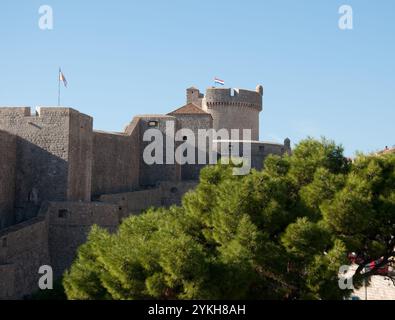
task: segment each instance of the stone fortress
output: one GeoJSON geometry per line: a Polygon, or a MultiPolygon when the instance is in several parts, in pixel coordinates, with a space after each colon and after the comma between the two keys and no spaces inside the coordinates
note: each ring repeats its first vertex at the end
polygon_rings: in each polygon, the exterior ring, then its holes
{"type": "Polygon", "coordinates": [[[258,86],[255,91],[237,89],[209,88],[205,95],[195,88],[187,88],[187,104],[167,115],[144,115],[134,117],[123,133],[112,133],[93,130],[93,119],[71,108],[49,107],[38,107],[34,112],[28,107],[0,107],[0,299],[22,299],[38,291],[39,268],[44,265],[52,266],[56,280],[71,265],[79,246],[84,243],[92,225],[96,224],[114,232],[124,218],[149,208],[179,204],[183,195],[196,186],[203,165],[193,164],[161,164],[147,165],[143,160],[143,151],[149,143],[142,139],[147,129],[156,128],[165,133],[165,123],[172,122],[175,128],[187,128],[197,133],[199,129],[251,129],[251,166],[261,170],[265,156],[272,154],[282,155],[291,152],[290,140],[286,139],[283,144],[259,142],[259,115],[262,110],[263,86],[258,86]]]}

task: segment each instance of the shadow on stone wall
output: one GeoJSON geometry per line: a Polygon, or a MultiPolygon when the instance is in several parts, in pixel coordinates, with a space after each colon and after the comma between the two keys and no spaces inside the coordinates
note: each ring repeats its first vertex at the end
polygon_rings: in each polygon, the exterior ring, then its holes
{"type": "MultiPolygon", "coordinates": [[[[42,148],[20,137],[17,137],[16,183],[15,194],[15,223],[19,223],[36,217],[41,205],[45,201],[67,201],[68,167],[68,162],[62,158],[53,154],[42,148]]],[[[64,150],[59,150],[66,158],[67,154],[67,148],[63,146],[58,147],[64,150]]],[[[52,141],[47,142],[52,144],[52,141]]]]}

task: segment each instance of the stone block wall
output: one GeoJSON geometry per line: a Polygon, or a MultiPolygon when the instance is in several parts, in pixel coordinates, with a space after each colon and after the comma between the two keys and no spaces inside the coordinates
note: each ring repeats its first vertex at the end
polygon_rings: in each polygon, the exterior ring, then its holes
{"type": "Polygon", "coordinates": [[[206,149],[202,150],[199,150],[198,145],[199,130],[208,130],[213,128],[213,117],[209,114],[175,114],[174,117],[176,117],[180,128],[185,128],[190,129],[194,133],[195,139],[195,164],[186,164],[181,166],[181,176],[183,181],[194,180],[198,180],[199,178],[200,170],[207,165],[209,160],[207,156],[209,151],[209,143],[210,142],[206,141],[206,149]],[[199,151],[205,153],[206,157],[206,164],[198,164],[199,155],[199,151]]]}
{"type": "Polygon", "coordinates": [[[0,130],[0,230],[1,230],[13,224],[14,222],[15,179],[16,153],[16,136],[0,130]]]}
{"type": "Polygon", "coordinates": [[[48,227],[46,218],[41,216],[4,230],[0,232],[0,299],[20,299],[33,293],[39,290],[38,283],[40,276],[38,272],[40,267],[44,265],[50,265],[48,246],[48,227]]]}
{"type": "MultiPolygon", "coordinates": [[[[251,154],[250,156],[251,164],[251,168],[258,170],[263,170],[264,160],[270,155],[275,155],[282,156],[287,153],[290,153],[291,151],[286,144],[282,144],[266,142],[250,141],[251,154]]],[[[225,155],[230,155],[234,157],[247,157],[249,154],[244,154],[244,145],[243,141],[231,141],[233,140],[219,142],[218,139],[215,144],[220,154],[225,155]]]]}
{"type": "Polygon", "coordinates": [[[143,211],[151,207],[159,207],[162,205],[162,201],[161,188],[155,188],[124,193],[116,194],[110,194],[102,195],[98,201],[106,203],[111,203],[118,206],[118,208],[121,213],[121,217],[122,219],[134,214],[139,214],[143,211]]]}
{"type": "Polygon", "coordinates": [[[176,132],[179,129],[176,118],[171,116],[150,115],[148,116],[139,116],[139,122],[140,140],[139,138],[140,160],[139,183],[142,187],[156,186],[159,182],[166,181],[181,181],[181,167],[174,160],[174,164],[166,164],[166,150],[168,150],[174,159],[174,149],[170,150],[166,144],[166,141],[174,140],[174,136],[167,139],[166,126],[167,123],[173,123],[176,132]],[[162,158],[164,164],[156,164],[150,165],[145,162],[143,156],[145,148],[152,143],[148,141],[143,141],[144,134],[150,129],[156,129],[160,131],[163,139],[162,158]]]}
{"type": "Polygon", "coordinates": [[[58,109],[52,112],[46,110],[42,110],[45,114],[36,114],[32,116],[29,108],[0,108],[0,129],[16,135],[17,141],[16,180],[15,204],[20,216],[18,220],[25,220],[32,217],[30,213],[26,214],[25,207],[38,206],[44,200],[65,200],[67,197],[67,170],[69,127],[69,111],[66,109],[58,109]]]}
{"type": "Polygon", "coordinates": [[[201,108],[202,108],[202,101],[204,97],[204,93],[200,93],[199,89],[195,88],[196,87],[191,87],[186,90],[186,96],[187,104],[188,104],[192,103],[201,108]]]}
{"type": "Polygon", "coordinates": [[[178,182],[162,182],[155,188],[135,191],[126,193],[102,195],[99,199],[100,202],[111,203],[117,206],[122,219],[134,214],[138,214],[152,207],[168,207],[172,205],[180,205],[182,198],[186,192],[187,192],[197,186],[197,182],[182,181],[178,182]]]}
{"type": "Polygon", "coordinates": [[[198,181],[184,181],[175,183],[169,182],[164,182],[160,184],[161,200],[161,205],[165,207],[169,207],[173,205],[181,205],[183,196],[188,192],[194,189],[198,185],[198,181]]]}
{"type": "Polygon", "coordinates": [[[258,170],[262,170],[263,169],[264,161],[269,155],[276,155],[280,156],[284,155],[288,151],[285,145],[274,143],[267,143],[261,142],[259,143],[253,143],[252,146],[251,154],[252,158],[252,168],[254,168],[258,170]]]}
{"type": "MultiPolygon", "coordinates": [[[[230,131],[232,129],[239,129],[241,135],[243,129],[251,129],[251,140],[259,141],[259,115],[262,110],[263,102],[263,88],[259,85],[255,91],[239,89],[219,88],[208,88],[202,103],[202,108],[213,116],[213,126],[215,130],[226,129],[230,131]]],[[[241,136],[239,139],[243,139],[241,136]]]]}
{"type": "Polygon", "coordinates": [[[91,161],[90,154],[92,149],[91,144],[92,118],[81,114],[77,111],[69,108],[38,108],[36,113],[32,115],[30,108],[22,107],[20,108],[0,108],[0,129],[8,132],[17,136],[16,145],[16,179],[15,200],[16,222],[24,221],[36,216],[42,201],[90,200],[91,161]]]}
{"type": "Polygon", "coordinates": [[[53,268],[55,278],[61,277],[64,271],[70,267],[76,255],[79,246],[85,243],[88,235],[93,225],[97,225],[107,229],[112,232],[116,230],[120,221],[119,209],[118,205],[94,202],[90,203],[76,202],[50,202],[46,211],[48,216],[49,232],[49,249],[51,264],[53,268]]]}
{"type": "Polygon", "coordinates": [[[0,300],[12,300],[17,299],[17,298],[15,294],[15,266],[10,264],[6,264],[2,265],[0,263],[0,300]]]}
{"type": "Polygon", "coordinates": [[[206,111],[212,115],[213,119],[213,128],[218,131],[219,130],[224,129],[228,130],[228,134],[231,135],[231,130],[235,129],[239,130],[239,140],[259,140],[259,111],[256,110],[247,106],[229,105],[220,105],[210,106],[206,111]],[[251,129],[251,138],[249,139],[243,136],[243,129],[251,129]]]}
{"type": "Polygon", "coordinates": [[[67,200],[72,201],[91,201],[92,163],[93,139],[93,119],[86,115],[80,113],[74,110],[70,110],[69,138],[68,171],[67,196],[67,200]]]}
{"type": "Polygon", "coordinates": [[[138,130],[134,130],[129,134],[114,134],[102,132],[93,132],[93,159],[92,182],[92,194],[94,197],[102,194],[127,192],[138,188],[139,184],[139,163],[140,157],[138,145],[138,130]]]}

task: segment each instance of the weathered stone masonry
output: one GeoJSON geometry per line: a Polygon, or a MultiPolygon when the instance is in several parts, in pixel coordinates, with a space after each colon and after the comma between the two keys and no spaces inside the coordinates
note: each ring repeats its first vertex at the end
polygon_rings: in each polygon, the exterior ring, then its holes
{"type": "Polygon", "coordinates": [[[0,230],[11,225],[15,223],[13,213],[14,202],[15,192],[15,176],[16,154],[16,137],[13,135],[6,132],[0,130],[0,230]]]}
{"type": "MultiPolygon", "coordinates": [[[[143,150],[149,143],[142,140],[147,129],[156,128],[166,135],[166,123],[171,122],[176,130],[183,128],[189,129],[196,135],[199,129],[252,129],[252,166],[260,169],[267,154],[282,154],[290,152],[290,141],[286,140],[284,144],[259,142],[259,114],[262,109],[263,88],[259,85],[255,91],[210,88],[205,96],[195,88],[187,88],[187,105],[165,115],[136,116],[122,133],[94,131],[92,118],[71,108],[42,107],[33,112],[30,107],[0,107],[0,299],[19,299],[27,297],[38,290],[39,266],[51,265],[58,279],[71,264],[79,246],[85,242],[92,225],[96,224],[113,232],[124,218],[152,207],[167,206],[180,203],[183,195],[196,186],[202,165],[188,164],[181,166],[176,163],[147,165],[143,160],[143,150]]],[[[229,141],[229,147],[237,143],[241,141],[229,141]]]]}

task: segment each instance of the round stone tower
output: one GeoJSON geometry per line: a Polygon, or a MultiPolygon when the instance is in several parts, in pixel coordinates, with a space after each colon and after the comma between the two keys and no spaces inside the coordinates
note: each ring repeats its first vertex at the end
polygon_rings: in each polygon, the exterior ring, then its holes
{"type": "Polygon", "coordinates": [[[255,91],[239,89],[209,88],[203,98],[202,105],[203,110],[211,114],[213,119],[213,128],[216,130],[225,129],[229,130],[229,135],[231,129],[239,129],[240,139],[242,139],[243,129],[251,129],[251,139],[258,141],[259,139],[259,115],[262,110],[263,102],[263,87],[259,84],[255,91]]]}

